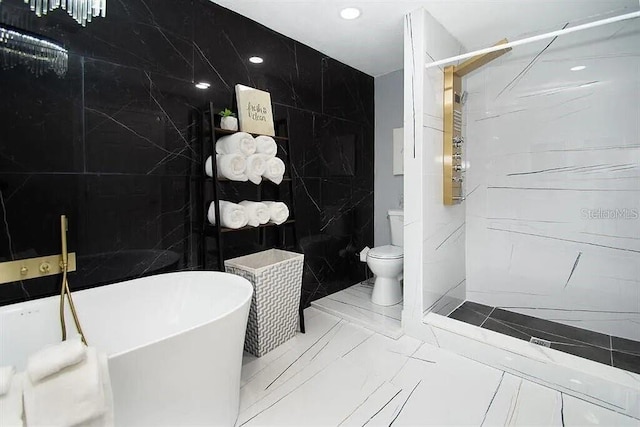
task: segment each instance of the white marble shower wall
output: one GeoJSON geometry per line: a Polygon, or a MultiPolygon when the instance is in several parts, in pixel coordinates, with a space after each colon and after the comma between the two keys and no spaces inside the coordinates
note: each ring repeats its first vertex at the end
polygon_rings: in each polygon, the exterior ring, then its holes
{"type": "Polygon", "coordinates": [[[441,68],[425,69],[424,63],[458,54],[462,51],[462,46],[443,26],[424,10],[420,9],[408,15],[405,21],[405,172],[404,178],[405,220],[404,250],[405,254],[403,327],[407,333],[419,337],[424,313],[432,311],[447,314],[465,299],[465,254],[464,205],[444,206],[442,202],[443,72],[441,68]]]}
{"type": "Polygon", "coordinates": [[[468,98],[465,106],[467,159],[470,163],[467,178],[468,197],[466,202],[467,298],[473,301],[621,337],[640,341],[640,19],[601,27],[518,48],[464,79],[468,98]],[[582,71],[570,71],[575,66],[586,66],[582,71]]]}

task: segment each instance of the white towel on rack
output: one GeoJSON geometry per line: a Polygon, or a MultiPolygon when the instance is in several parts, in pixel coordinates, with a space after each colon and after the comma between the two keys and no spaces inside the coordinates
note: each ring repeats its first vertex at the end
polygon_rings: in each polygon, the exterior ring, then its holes
{"type": "Polygon", "coordinates": [[[265,154],[271,157],[275,157],[277,154],[277,144],[273,138],[269,136],[258,136],[255,138],[256,150],[257,153],[265,154]]]}
{"type": "MultiPolygon", "coordinates": [[[[221,217],[220,226],[235,229],[241,228],[247,225],[248,220],[245,208],[241,205],[221,200],[219,203],[220,215],[221,217]]],[[[212,202],[209,207],[207,216],[210,223],[216,226],[215,202],[212,202]]]]}
{"type": "MultiPolygon", "coordinates": [[[[86,351],[86,358],[81,362],[66,368],[38,382],[32,382],[27,375],[24,382],[24,409],[27,426],[73,426],[86,423],[91,421],[96,422],[101,419],[106,421],[108,417],[110,398],[104,394],[107,378],[103,379],[104,368],[100,365],[107,360],[99,358],[95,348],[89,347],[86,351]]],[[[104,422],[96,425],[105,425],[104,422]]]]}
{"type": "Polygon", "coordinates": [[[243,132],[236,132],[236,133],[219,138],[216,142],[216,154],[241,154],[245,156],[248,156],[256,152],[256,143],[254,139],[250,134],[243,132]]]}
{"type": "Polygon", "coordinates": [[[249,180],[255,184],[260,184],[262,180],[262,176],[265,172],[267,164],[269,157],[263,154],[254,154],[246,157],[246,174],[249,180]]]}
{"type": "MultiPolygon", "coordinates": [[[[217,172],[218,178],[225,178],[234,181],[246,182],[248,179],[246,172],[246,165],[247,165],[245,157],[240,154],[227,154],[223,155],[216,155],[217,165],[217,172]]],[[[207,175],[211,177],[213,176],[212,163],[211,157],[208,157],[205,163],[205,171],[207,175]]]]}
{"type": "Polygon", "coordinates": [[[275,157],[270,159],[266,163],[266,168],[263,176],[273,182],[277,184],[281,183],[283,179],[285,171],[285,164],[280,158],[275,157]]]}
{"type": "Polygon", "coordinates": [[[285,222],[288,218],[290,214],[289,210],[286,204],[282,202],[268,201],[262,202],[267,205],[269,209],[270,219],[271,222],[279,225],[285,222]]]}
{"type": "Polygon", "coordinates": [[[270,213],[269,209],[267,205],[261,202],[245,201],[241,201],[239,204],[245,208],[247,216],[248,221],[248,225],[255,227],[264,224],[268,223],[270,219],[270,213]]]}
{"type": "Polygon", "coordinates": [[[9,391],[11,384],[12,379],[15,373],[15,368],[12,366],[5,366],[0,368],[0,396],[4,395],[9,391]]]}
{"type": "Polygon", "coordinates": [[[86,359],[86,347],[81,341],[81,337],[78,335],[65,341],[48,346],[28,357],[27,362],[26,372],[31,382],[36,383],[60,371],[65,368],[79,363],[86,359]]]}
{"type": "Polygon", "coordinates": [[[24,425],[23,420],[23,392],[24,374],[22,373],[13,374],[5,394],[0,397],[0,424],[4,427],[21,427],[24,425]]]}

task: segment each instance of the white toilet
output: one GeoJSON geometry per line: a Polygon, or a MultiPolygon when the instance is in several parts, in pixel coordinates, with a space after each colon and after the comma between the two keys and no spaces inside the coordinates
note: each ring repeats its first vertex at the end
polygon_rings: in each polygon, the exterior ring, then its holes
{"type": "Polygon", "coordinates": [[[394,305],[402,301],[403,297],[401,282],[402,278],[403,264],[403,210],[389,210],[388,215],[391,231],[391,245],[375,247],[367,252],[367,264],[376,277],[372,297],[372,302],[377,305],[386,306],[394,305]]]}

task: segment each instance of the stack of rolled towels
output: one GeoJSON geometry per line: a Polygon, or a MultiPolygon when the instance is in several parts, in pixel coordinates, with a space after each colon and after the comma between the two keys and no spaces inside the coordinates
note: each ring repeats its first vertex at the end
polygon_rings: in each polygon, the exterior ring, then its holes
{"type": "MultiPolygon", "coordinates": [[[[247,226],[255,227],[266,224],[270,222],[277,225],[284,223],[288,218],[290,214],[289,210],[286,204],[282,202],[270,201],[259,202],[245,201],[236,204],[231,202],[221,200],[219,203],[220,217],[220,225],[227,228],[238,229],[247,226]]],[[[210,223],[216,226],[217,222],[215,211],[215,204],[213,201],[209,207],[207,216],[210,223]]]]}
{"type": "Polygon", "coordinates": [[[113,399],[106,355],[97,352],[95,348],[85,346],[78,337],[45,348],[28,358],[26,372],[16,373],[13,367],[0,367],[0,416],[2,426],[89,426],[93,427],[114,425],[113,412],[113,399]]]}
{"type": "MultiPolygon", "coordinates": [[[[250,181],[256,184],[260,183],[263,177],[277,184],[282,182],[285,171],[285,163],[277,157],[277,145],[274,139],[268,136],[259,136],[255,138],[249,134],[242,131],[219,138],[216,142],[216,161],[218,178],[224,178],[235,181],[250,181]]],[[[205,171],[208,176],[213,177],[212,157],[210,155],[205,162],[205,171]]]]}

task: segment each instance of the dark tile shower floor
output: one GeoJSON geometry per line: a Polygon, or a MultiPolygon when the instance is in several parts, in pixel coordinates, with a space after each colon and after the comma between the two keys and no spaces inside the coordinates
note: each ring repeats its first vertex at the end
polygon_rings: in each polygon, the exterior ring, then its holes
{"type": "Polygon", "coordinates": [[[640,342],[629,340],[537,318],[512,312],[498,308],[467,301],[450,314],[448,317],[527,341],[534,337],[549,341],[553,349],[640,374],[640,342]]]}

